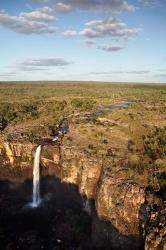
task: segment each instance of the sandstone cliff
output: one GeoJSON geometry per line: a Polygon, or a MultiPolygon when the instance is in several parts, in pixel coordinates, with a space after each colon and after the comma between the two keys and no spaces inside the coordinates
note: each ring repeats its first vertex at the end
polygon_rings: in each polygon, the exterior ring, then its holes
{"type": "MultiPolygon", "coordinates": [[[[135,241],[135,246],[129,249],[141,249],[142,245],[145,239],[145,250],[158,250],[160,246],[164,247],[164,221],[159,219],[159,209],[153,213],[146,198],[146,187],[143,183],[142,185],[133,178],[128,175],[125,167],[117,164],[110,166],[110,164],[103,162],[100,156],[93,157],[88,155],[83,151],[76,147],[70,147],[63,145],[54,145],[44,145],[42,149],[41,160],[41,167],[47,170],[48,174],[57,176],[63,182],[75,184],[79,186],[79,190],[81,195],[94,200],[98,217],[109,223],[116,233],[112,233],[117,237],[111,237],[111,244],[114,245],[115,249],[125,249],[123,245],[127,238],[138,239],[138,246],[135,241]]],[[[12,168],[19,166],[25,168],[32,168],[33,157],[36,145],[29,143],[16,143],[2,142],[0,146],[1,163],[2,167],[9,166],[12,168]]],[[[104,230],[105,225],[101,228],[104,230]]]]}

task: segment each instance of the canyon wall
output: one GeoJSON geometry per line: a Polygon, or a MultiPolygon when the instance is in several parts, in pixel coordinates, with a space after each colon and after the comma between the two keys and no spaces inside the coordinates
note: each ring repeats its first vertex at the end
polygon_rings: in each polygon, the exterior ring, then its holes
{"type": "MultiPolygon", "coordinates": [[[[93,228],[92,237],[98,246],[103,247],[103,245],[99,246],[103,240],[106,245],[109,244],[115,249],[138,249],[142,249],[145,241],[145,250],[158,250],[160,246],[163,246],[165,231],[158,229],[158,218],[159,214],[158,210],[154,212],[148,203],[146,195],[146,187],[137,183],[134,179],[130,178],[125,168],[119,165],[112,166],[108,165],[104,165],[103,161],[97,156],[90,156],[73,146],[72,148],[58,145],[52,145],[42,145],[41,164],[42,169],[46,169],[49,175],[56,175],[62,182],[75,184],[78,185],[79,189],[81,195],[94,200],[94,202],[97,213],[98,214],[93,216],[92,227],[93,228]],[[102,219],[100,224],[98,218],[102,219]]],[[[23,168],[32,168],[33,164],[33,157],[36,146],[31,143],[16,143],[2,142],[0,145],[1,167],[9,167],[13,168],[16,166],[23,168]]],[[[160,220],[160,228],[164,228],[164,221],[160,220]]]]}

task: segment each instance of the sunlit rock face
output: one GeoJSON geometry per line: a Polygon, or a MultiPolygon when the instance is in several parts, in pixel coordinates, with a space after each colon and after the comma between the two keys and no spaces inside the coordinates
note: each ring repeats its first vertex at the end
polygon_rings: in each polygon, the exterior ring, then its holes
{"type": "Polygon", "coordinates": [[[62,151],[61,156],[62,176],[62,180],[66,182],[78,184],[79,186],[80,194],[85,195],[90,199],[95,197],[98,182],[100,178],[102,170],[102,163],[101,159],[96,159],[87,157],[87,155],[82,153],[78,150],[68,149],[63,148],[62,151]]]}
{"type": "Polygon", "coordinates": [[[62,147],[61,150],[57,147],[44,146],[42,155],[41,160],[42,165],[44,166],[49,168],[51,165],[55,171],[56,175],[64,182],[73,184],[77,184],[79,187],[80,192],[82,195],[86,195],[88,199],[94,198],[96,193],[98,181],[99,181],[102,171],[102,163],[101,159],[97,159],[89,158],[86,155],[79,151],[80,150],[64,147],[62,147]]]}
{"type": "MultiPolygon", "coordinates": [[[[78,150],[74,150],[71,148],[62,147],[61,151],[57,146],[44,145],[42,150],[41,159],[41,164],[43,168],[47,168],[50,175],[53,174],[60,178],[62,182],[64,182],[78,185],[80,193],[90,199],[94,199],[99,217],[110,222],[117,228],[119,232],[125,235],[139,235],[139,211],[141,204],[143,204],[145,200],[144,190],[131,180],[127,179],[123,171],[119,171],[119,169],[111,171],[108,177],[103,170],[103,167],[101,159],[95,159],[88,157],[83,153],[78,150]]],[[[4,154],[12,166],[18,164],[17,159],[18,157],[27,157],[32,157],[34,152],[35,145],[31,144],[19,144],[5,143],[2,147],[1,154],[4,154]]],[[[29,162],[24,162],[20,160],[21,166],[30,166],[29,162]]]]}
{"type": "Polygon", "coordinates": [[[166,211],[165,206],[162,204],[157,204],[159,205],[155,205],[151,206],[151,210],[149,214],[149,222],[147,226],[145,244],[145,250],[157,250],[161,249],[165,250],[166,248],[166,219],[165,221],[166,211]]]}
{"type": "MultiPolygon", "coordinates": [[[[93,217],[92,230],[92,236],[97,244],[101,243],[102,241],[107,242],[112,245],[116,249],[123,249],[124,243],[132,249],[143,249],[142,246],[145,238],[145,249],[150,250],[157,249],[163,241],[164,232],[159,229],[158,236],[154,233],[158,225],[156,221],[156,228],[149,227],[148,232],[143,228],[147,227],[147,222],[150,215],[146,212],[146,196],[145,187],[141,186],[128,176],[125,170],[122,166],[104,166],[101,159],[89,155],[77,148],[73,148],[53,144],[51,145],[43,145],[40,159],[42,175],[49,175],[58,177],[63,182],[78,185],[78,188],[81,195],[94,200],[96,211],[99,218],[109,224],[103,224],[93,217]],[[131,248],[133,243],[135,248],[131,248]],[[136,243],[135,239],[138,239],[136,243]]],[[[29,143],[8,143],[0,143],[1,166],[18,167],[26,169],[25,174],[32,175],[33,160],[36,147],[36,145],[29,143]]],[[[157,210],[155,217],[159,216],[157,210]]]]}
{"type": "Polygon", "coordinates": [[[31,162],[33,157],[34,147],[35,145],[28,143],[22,144],[24,143],[14,143],[4,142],[0,144],[0,154],[2,159],[1,164],[4,165],[2,164],[6,165],[6,164],[11,166],[12,167],[16,166],[14,165],[27,166],[31,166],[31,162]]]}
{"type": "Polygon", "coordinates": [[[121,234],[126,235],[139,235],[140,233],[139,223],[140,219],[140,210],[141,206],[145,201],[145,195],[144,188],[141,187],[136,183],[132,180],[128,178],[123,170],[117,167],[117,168],[109,172],[109,175],[103,174],[100,186],[99,185],[98,192],[96,198],[96,206],[98,213],[100,217],[111,222],[114,227],[118,229],[121,234]]]}

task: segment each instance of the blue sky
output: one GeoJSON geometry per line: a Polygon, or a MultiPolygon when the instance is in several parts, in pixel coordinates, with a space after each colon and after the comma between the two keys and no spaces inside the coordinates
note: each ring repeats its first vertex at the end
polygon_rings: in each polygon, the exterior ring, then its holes
{"type": "Polygon", "coordinates": [[[0,39],[0,80],[88,80],[130,82],[151,82],[166,83],[166,0],[136,0],[132,1],[116,0],[18,0],[0,0],[0,30],[1,34],[0,39]]]}

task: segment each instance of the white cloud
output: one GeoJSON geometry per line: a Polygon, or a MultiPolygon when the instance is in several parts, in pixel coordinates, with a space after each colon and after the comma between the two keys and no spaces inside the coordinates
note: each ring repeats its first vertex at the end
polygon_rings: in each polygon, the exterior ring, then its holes
{"type": "Polygon", "coordinates": [[[153,76],[157,77],[164,78],[166,79],[166,74],[157,74],[153,76]]]}
{"type": "Polygon", "coordinates": [[[118,19],[114,18],[107,18],[109,19],[99,20],[93,20],[86,23],[85,24],[85,28],[80,31],[70,30],[65,31],[63,34],[66,35],[70,36],[72,33],[72,36],[77,35],[81,35],[92,39],[93,38],[106,37],[110,37],[127,38],[137,34],[141,32],[143,30],[140,28],[129,28],[126,23],[125,23],[118,19]]]}
{"type": "Polygon", "coordinates": [[[57,3],[56,7],[54,9],[55,12],[60,13],[67,13],[71,11],[72,11],[72,6],[68,4],[65,4],[60,2],[58,3],[57,3]]]}
{"type": "Polygon", "coordinates": [[[65,66],[70,64],[71,63],[62,58],[40,58],[38,59],[28,59],[20,63],[21,65],[28,66],[48,66],[46,67],[51,66],[65,66]]]}
{"type": "Polygon", "coordinates": [[[41,71],[45,71],[48,69],[37,67],[33,66],[35,67],[30,66],[26,66],[20,65],[16,67],[17,70],[26,72],[41,71]]]}
{"type": "Polygon", "coordinates": [[[20,71],[40,71],[47,70],[49,68],[57,67],[61,67],[69,65],[73,62],[71,62],[68,61],[63,58],[36,58],[32,59],[27,59],[23,61],[17,63],[16,65],[12,66],[12,68],[14,68],[20,71]]]}
{"type": "Polygon", "coordinates": [[[127,71],[117,70],[115,71],[104,71],[90,72],[90,74],[95,74],[106,75],[119,74],[117,75],[124,74],[132,74],[141,75],[145,75],[151,73],[151,71],[149,70],[133,70],[127,71]]]}
{"type": "Polygon", "coordinates": [[[153,8],[161,5],[161,1],[159,0],[139,0],[139,2],[140,2],[147,7],[152,7],[153,8]]]}
{"type": "Polygon", "coordinates": [[[104,44],[102,45],[98,45],[97,48],[102,50],[110,52],[117,51],[118,51],[124,48],[124,46],[116,44],[104,44]]]}
{"type": "Polygon", "coordinates": [[[85,40],[83,41],[86,45],[91,46],[96,44],[97,43],[93,40],[88,39],[90,40],[85,40]]]}
{"type": "Polygon", "coordinates": [[[62,0],[59,2],[56,0],[33,0],[35,1],[39,1],[45,3],[51,2],[56,4],[57,12],[59,8],[59,12],[67,12],[76,10],[95,11],[115,12],[132,11],[136,10],[135,9],[135,6],[128,3],[128,1],[122,0],[79,0],[62,0]]]}
{"type": "Polygon", "coordinates": [[[70,5],[73,10],[77,9],[82,10],[90,10],[95,11],[93,10],[106,11],[116,12],[127,11],[134,11],[135,9],[136,8],[132,5],[128,4],[128,2],[127,1],[119,0],[82,0],[62,0],[61,2],[66,4],[66,3],[70,5]]]}
{"type": "Polygon", "coordinates": [[[81,35],[83,35],[90,38],[101,37],[109,37],[107,36],[116,37],[128,37],[137,34],[143,30],[139,28],[128,28],[127,24],[126,24],[120,20],[115,18],[107,18],[109,19],[99,20],[95,20],[88,22],[84,25],[87,27],[78,33],[81,35]]]}
{"type": "Polygon", "coordinates": [[[70,30],[65,30],[67,31],[63,32],[63,35],[68,36],[76,36],[78,34],[77,31],[76,31],[72,29],[68,29],[70,30]]]}
{"type": "Polygon", "coordinates": [[[27,19],[39,21],[45,21],[43,22],[47,21],[45,22],[49,21],[53,21],[55,20],[55,16],[48,15],[53,12],[52,8],[47,7],[43,7],[43,8],[38,9],[31,12],[24,12],[20,13],[20,15],[19,16],[24,18],[27,19]]]}
{"type": "Polygon", "coordinates": [[[74,30],[73,28],[71,29],[66,30],[63,34],[63,35],[68,36],[83,36],[89,38],[83,42],[87,45],[96,45],[96,48],[110,52],[113,51],[117,51],[122,49],[126,46],[120,44],[122,41],[126,43],[127,39],[136,35],[142,31],[142,29],[140,28],[132,28],[128,27],[128,25],[122,21],[116,18],[106,18],[108,19],[100,20],[92,20],[90,21],[85,23],[85,28],[79,31],[74,30]],[[110,38],[115,41],[113,43],[105,44],[99,44],[99,39],[97,43],[94,39],[101,38],[106,38],[106,37],[110,38]]]}
{"type": "Polygon", "coordinates": [[[147,74],[151,72],[148,70],[134,70],[132,71],[127,71],[123,73],[130,74],[147,74]]]}
{"type": "Polygon", "coordinates": [[[52,16],[48,16],[47,14],[40,12],[40,10],[38,10],[36,11],[38,15],[37,14],[35,18],[35,11],[32,12],[22,13],[20,15],[16,16],[12,16],[8,15],[5,11],[0,11],[0,26],[7,28],[13,31],[18,33],[29,34],[34,34],[55,33],[56,31],[55,27],[50,26],[45,22],[48,21],[52,21],[52,16]]]}

